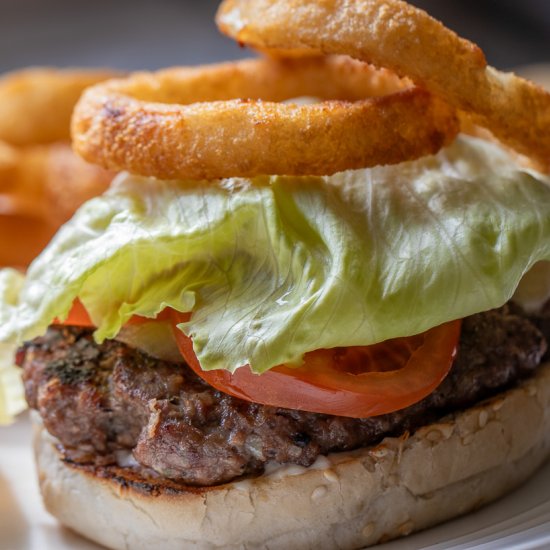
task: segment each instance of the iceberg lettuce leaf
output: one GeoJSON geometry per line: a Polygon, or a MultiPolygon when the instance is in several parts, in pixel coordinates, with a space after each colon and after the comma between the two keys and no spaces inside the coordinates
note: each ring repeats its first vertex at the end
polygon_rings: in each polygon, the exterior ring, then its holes
{"type": "Polygon", "coordinates": [[[65,317],[74,299],[79,296],[97,325],[96,339],[113,338],[134,313],[152,318],[165,307],[194,312],[191,319],[180,328],[193,339],[195,350],[205,370],[224,368],[231,371],[247,363],[258,374],[281,363],[298,363],[305,352],[320,348],[369,344],[395,337],[415,334],[447,321],[499,306],[511,297],[521,277],[537,260],[550,259],[550,181],[540,174],[520,168],[496,145],[463,136],[437,155],[394,166],[346,172],[325,178],[268,177],[201,182],[166,182],[122,174],[108,193],[85,204],[31,266],[24,281],[0,307],[0,341],[13,344],[42,333],[55,317],[65,317]]]}
{"type": "MultiPolygon", "coordinates": [[[[12,421],[15,415],[24,410],[26,406],[24,395],[24,390],[20,374],[20,369],[14,365],[14,358],[16,346],[15,342],[0,342],[0,425],[6,424],[12,421]]],[[[9,308],[15,304],[24,281],[23,275],[14,269],[2,269],[0,273],[0,303],[4,305],[0,307],[0,325],[8,322],[9,318],[5,316],[10,310],[9,308]]]]}

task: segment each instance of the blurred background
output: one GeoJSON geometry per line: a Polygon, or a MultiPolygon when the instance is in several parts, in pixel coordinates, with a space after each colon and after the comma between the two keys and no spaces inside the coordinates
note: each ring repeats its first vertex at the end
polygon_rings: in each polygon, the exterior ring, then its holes
{"type": "MultiPolygon", "coordinates": [[[[219,0],[66,0],[0,0],[0,72],[31,65],[82,66],[109,66],[127,69],[151,69],[173,65],[192,64],[231,59],[249,54],[219,34],[212,20],[219,0]]],[[[412,3],[424,8],[462,35],[478,43],[484,50],[490,63],[504,70],[528,63],[550,62],[550,0],[412,0],[412,3]]]]}

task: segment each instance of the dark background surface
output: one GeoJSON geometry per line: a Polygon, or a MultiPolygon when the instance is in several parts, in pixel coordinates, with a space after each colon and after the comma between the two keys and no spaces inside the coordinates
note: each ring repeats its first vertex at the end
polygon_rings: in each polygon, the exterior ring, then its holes
{"type": "MultiPolygon", "coordinates": [[[[110,66],[129,69],[154,68],[171,65],[194,64],[242,57],[249,54],[218,33],[212,20],[219,0],[98,0],[90,1],[68,0],[0,0],[0,72],[29,65],[86,66],[110,66]]],[[[523,64],[550,61],[550,0],[411,0],[464,36],[477,42],[484,50],[490,63],[504,69],[523,64]]]]}

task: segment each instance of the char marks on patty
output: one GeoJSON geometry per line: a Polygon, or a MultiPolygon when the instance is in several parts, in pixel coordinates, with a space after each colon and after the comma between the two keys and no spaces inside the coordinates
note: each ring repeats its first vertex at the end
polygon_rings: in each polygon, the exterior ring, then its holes
{"type": "Polygon", "coordinates": [[[533,372],[546,351],[546,339],[530,320],[515,306],[508,306],[464,319],[458,355],[450,374],[435,392],[420,402],[401,411],[368,419],[355,419],[270,407],[243,401],[214,390],[199,378],[183,363],[171,363],[152,358],[117,341],[107,341],[100,345],[94,343],[91,330],[72,327],[51,327],[46,335],[24,345],[18,356],[23,367],[27,400],[31,407],[38,410],[48,431],[61,442],[68,457],[75,462],[100,466],[115,464],[122,454],[132,452],[136,467],[179,483],[201,486],[223,483],[241,476],[261,473],[268,461],[309,466],[319,455],[373,445],[387,435],[397,435],[410,431],[507,388],[533,372]]]}

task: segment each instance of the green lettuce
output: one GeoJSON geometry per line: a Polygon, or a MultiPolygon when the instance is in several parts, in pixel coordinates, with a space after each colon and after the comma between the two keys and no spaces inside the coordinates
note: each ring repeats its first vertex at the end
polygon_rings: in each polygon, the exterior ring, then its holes
{"type": "MultiPolygon", "coordinates": [[[[20,375],[20,369],[14,365],[14,343],[7,341],[0,341],[0,425],[10,422],[14,416],[26,408],[24,396],[24,390],[20,375]]],[[[12,269],[2,269],[0,273],[0,298],[1,302],[0,309],[0,327],[11,320],[7,315],[15,305],[24,280],[23,276],[17,271],[12,269]]]]}
{"type": "Polygon", "coordinates": [[[498,306],[509,300],[522,276],[537,260],[550,259],[550,179],[518,166],[498,146],[464,136],[437,155],[394,166],[345,172],[329,177],[264,177],[207,182],[163,181],[121,174],[109,192],[83,206],[29,269],[25,279],[17,282],[0,297],[0,343],[11,346],[44,332],[54,318],[64,318],[76,296],[81,299],[97,326],[96,339],[115,338],[121,327],[134,313],[151,318],[168,306],[180,311],[193,311],[192,319],[179,327],[193,339],[195,350],[204,369],[234,369],[247,364],[258,374],[282,363],[298,364],[305,352],[320,348],[370,344],[395,337],[415,334],[444,322],[498,306]]]}

